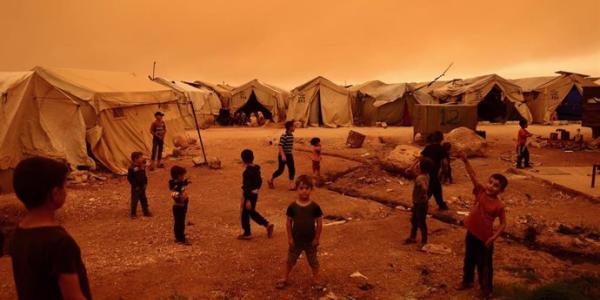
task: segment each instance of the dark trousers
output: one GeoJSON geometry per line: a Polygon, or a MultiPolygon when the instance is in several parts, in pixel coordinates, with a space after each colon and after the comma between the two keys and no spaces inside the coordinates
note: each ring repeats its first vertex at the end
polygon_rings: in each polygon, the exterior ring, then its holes
{"type": "Polygon", "coordinates": [[[152,144],[152,149],[151,160],[154,160],[159,161],[162,159],[162,155],[164,144],[164,140],[160,139],[156,137],[153,137],[152,144]]]}
{"type": "Polygon", "coordinates": [[[182,242],[186,240],[185,233],[185,220],[188,207],[186,203],[185,205],[173,205],[172,210],[173,210],[174,224],[174,229],[175,239],[182,242]]]}
{"type": "Polygon", "coordinates": [[[428,203],[426,202],[424,203],[414,203],[412,209],[410,238],[415,240],[418,228],[421,232],[421,243],[426,245],[428,236],[426,220],[428,209],[428,203]]]}
{"type": "Polygon", "coordinates": [[[524,159],[524,165],[525,167],[529,167],[529,152],[527,146],[523,145],[518,145],[517,148],[517,167],[522,167],[522,162],[524,159]]]}
{"type": "Polygon", "coordinates": [[[274,179],[282,175],[284,171],[286,164],[288,168],[289,180],[294,180],[295,176],[295,171],[294,158],[292,154],[285,154],[286,161],[284,162],[281,157],[281,155],[278,155],[278,169],[273,173],[272,178],[273,179],[274,179]]]}
{"type": "Polygon", "coordinates": [[[4,236],[2,231],[0,229],[0,257],[2,257],[4,253],[4,236]]]}
{"type": "Polygon", "coordinates": [[[149,213],[147,197],[146,196],[145,187],[132,187],[131,194],[131,215],[133,216],[137,215],[137,207],[139,201],[141,204],[142,210],[145,215],[149,213]]]}
{"type": "Polygon", "coordinates": [[[453,183],[452,174],[452,170],[450,162],[449,161],[446,167],[442,169],[441,176],[441,182],[443,183],[447,183],[451,184],[453,183]]]}
{"type": "Polygon", "coordinates": [[[251,232],[250,219],[251,219],[261,226],[267,226],[269,223],[262,215],[257,212],[255,208],[257,203],[258,195],[254,194],[249,194],[244,197],[244,201],[241,213],[241,221],[242,227],[244,231],[244,235],[251,236],[251,232]],[[251,209],[246,209],[246,201],[250,201],[251,205],[251,209]]]}
{"type": "Polygon", "coordinates": [[[477,268],[478,278],[480,286],[482,292],[488,293],[492,291],[493,285],[493,246],[489,248],[486,247],[484,242],[480,240],[469,232],[467,232],[465,243],[465,252],[463,274],[463,284],[473,284],[475,268],[477,268]]]}
{"type": "Polygon", "coordinates": [[[448,207],[443,198],[442,186],[439,177],[435,174],[430,174],[430,179],[428,193],[428,198],[429,198],[433,195],[437,204],[439,208],[443,209],[447,209],[448,207]]]}

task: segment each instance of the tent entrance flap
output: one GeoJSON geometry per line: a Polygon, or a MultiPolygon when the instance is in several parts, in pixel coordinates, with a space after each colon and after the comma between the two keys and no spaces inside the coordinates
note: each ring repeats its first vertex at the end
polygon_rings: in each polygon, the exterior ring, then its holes
{"type": "Polygon", "coordinates": [[[559,120],[581,120],[582,116],[582,106],[583,98],[576,87],[574,85],[570,91],[557,108],[556,111],[559,120]]]}
{"type": "Polygon", "coordinates": [[[266,120],[267,119],[272,120],[273,117],[271,111],[270,111],[258,101],[258,100],[253,90],[247,102],[235,112],[238,113],[242,112],[246,114],[246,116],[250,116],[253,113],[257,113],[258,111],[262,112],[266,120]]]}
{"type": "Polygon", "coordinates": [[[308,124],[311,126],[318,127],[324,125],[323,118],[320,91],[315,92],[315,97],[313,101],[311,101],[309,113],[309,119],[308,124]]]}
{"type": "Polygon", "coordinates": [[[490,91],[478,105],[477,109],[478,115],[478,119],[481,121],[487,121],[495,123],[498,122],[505,122],[507,115],[507,105],[505,101],[503,101],[503,94],[501,90],[495,85],[490,91]]]}

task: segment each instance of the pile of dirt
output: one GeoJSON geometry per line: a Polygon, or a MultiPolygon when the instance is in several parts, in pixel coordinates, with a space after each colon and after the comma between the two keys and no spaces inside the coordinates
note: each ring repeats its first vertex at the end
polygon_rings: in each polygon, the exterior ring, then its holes
{"type": "Polygon", "coordinates": [[[475,156],[484,157],[487,145],[485,139],[480,136],[472,130],[465,127],[460,127],[455,129],[448,133],[445,137],[445,141],[451,143],[452,146],[451,151],[452,155],[456,156],[457,152],[460,151],[464,152],[468,157],[477,157],[475,156]]]}

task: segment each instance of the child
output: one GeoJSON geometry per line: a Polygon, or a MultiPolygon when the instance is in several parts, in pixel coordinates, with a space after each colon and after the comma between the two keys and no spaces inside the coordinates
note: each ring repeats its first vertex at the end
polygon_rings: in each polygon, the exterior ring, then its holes
{"type": "Polygon", "coordinates": [[[241,210],[241,221],[243,230],[243,234],[239,235],[237,239],[248,240],[252,238],[251,233],[250,218],[260,225],[266,227],[268,239],[272,237],[274,229],[274,225],[269,223],[261,214],[256,211],[256,206],[258,198],[258,191],[262,184],[262,180],[260,170],[260,166],[254,164],[254,155],[252,151],[248,149],[246,149],[241,152],[241,157],[246,167],[243,173],[243,186],[242,184],[243,196],[240,206],[241,210]]]}
{"type": "Polygon", "coordinates": [[[441,183],[446,184],[444,183],[451,184],[452,184],[452,179],[451,160],[450,155],[451,149],[451,145],[449,142],[446,142],[442,143],[442,148],[443,148],[445,152],[445,156],[441,164],[441,171],[440,173],[441,183]]]}
{"type": "Polygon", "coordinates": [[[173,208],[172,206],[174,221],[174,231],[176,244],[191,245],[185,236],[185,222],[189,199],[185,190],[190,181],[184,178],[187,172],[186,169],[180,166],[173,166],[171,169],[171,180],[169,180],[169,189],[172,193],[172,197],[174,201],[173,208]]]}
{"type": "Polygon", "coordinates": [[[312,162],[313,180],[317,186],[320,181],[320,173],[321,151],[321,143],[320,139],[321,138],[315,137],[311,139],[310,144],[312,145],[311,158],[312,162]]]}
{"type": "Polygon", "coordinates": [[[261,111],[258,111],[257,116],[257,121],[259,126],[261,126],[265,125],[266,121],[264,115],[261,111]]]}
{"type": "Polygon", "coordinates": [[[516,168],[523,168],[522,162],[524,159],[524,168],[530,168],[529,157],[529,152],[527,146],[527,138],[533,136],[533,135],[526,130],[528,124],[526,120],[523,119],[518,122],[521,128],[518,133],[517,142],[517,159],[516,168]]]}
{"type": "Polygon", "coordinates": [[[282,174],[287,164],[289,176],[289,189],[293,190],[294,188],[295,168],[293,154],[293,148],[294,138],[293,133],[295,129],[293,120],[285,122],[285,127],[286,131],[281,135],[278,147],[278,169],[273,173],[272,177],[268,181],[269,186],[271,189],[274,188],[274,180],[282,174]]]}
{"type": "Polygon", "coordinates": [[[427,158],[422,158],[419,163],[419,173],[414,184],[412,196],[413,202],[411,222],[411,228],[410,237],[404,242],[407,244],[416,243],[417,228],[421,230],[421,245],[423,246],[427,244],[427,229],[426,220],[428,209],[428,200],[429,174],[433,166],[433,161],[427,158]]]}
{"type": "Polygon", "coordinates": [[[467,159],[465,154],[461,152],[460,156],[464,163],[467,172],[474,186],[475,203],[473,208],[464,221],[467,232],[465,244],[465,253],[463,273],[463,281],[459,288],[460,290],[472,288],[473,284],[475,267],[477,267],[477,271],[482,295],[485,298],[489,297],[492,291],[493,285],[493,245],[495,240],[499,237],[506,227],[506,218],[504,205],[498,197],[506,188],[508,184],[506,177],[500,174],[492,174],[488,180],[487,184],[483,185],[477,180],[475,172],[467,159]],[[493,224],[497,217],[500,221],[500,227],[494,232],[493,224]]]}
{"type": "Polygon", "coordinates": [[[443,191],[439,176],[442,160],[446,157],[446,153],[441,144],[443,140],[443,135],[440,131],[436,131],[427,137],[428,144],[421,153],[421,156],[431,159],[434,164],[433,168],[430,173],[430,183],[428,191],[429,197],[434,196],[436,202],[440,210],[448,210],[448,207],[443,198],[443,191]]]}
{"type": "Polygon", "coordinates": [[[146,160],[141,152],[133,152],[131,155],[132,164],[128,170],[127,179],[131,186],[131,218],[134,219],[137,217],[137,205],[140,201],[144,216],[148,217],[152,216],[149,210],[146,194],[146,188],[148,180],[146,174],[145,168],[146,164],[146,160]]]}
{"type": "Polygon", "coordinates": [[[161,162],[164,143],[164,139],[167,131],[166,124],[163,120],[164,115],[161,111],[154,113],[155,121],[151,125],[150,131],[153,137],[152,142],[152,152],[151,159],[150,170],[154,170],[154,161],[157,161],[157,168],[164,168],[164,166],[161,162]]]}
{"type": "Polygon", "coordinates": [[[33,157],[22,161],[18,164],[14,172],[13,187],[18,198],[25,206],[28,212],[18,226],[10,243],[9,252],[12,258],[13,274],[19,299],[91,299],[91,295],[86,270],[82,260],[79,246],[64,228],[60,226],[54,214],[64,205],[67,195],[65,184],[68,171],[66,165],[50,159],[39,157],[33,157]]]}
{"type": "Polygon", "coordinates": [[[319,285],[319,263],[317,257],[317,249],[320,243],[323,213],[319,205],[315,202],[311,201],[310,194],[313,189],[313,184],[309,175],[301,175],[296,181],[296,187],[298,194],[298,200],[290,204],[287,209],[287,221],[286,226],[289,246],[285,277],[277,283],[276,287],[282,289],[286,287],[288,283],[290,273],[296,263],[299,256],[304,252],[311,267],[313,275],[313,288],[318,289],[322,289],[319,285]]]}

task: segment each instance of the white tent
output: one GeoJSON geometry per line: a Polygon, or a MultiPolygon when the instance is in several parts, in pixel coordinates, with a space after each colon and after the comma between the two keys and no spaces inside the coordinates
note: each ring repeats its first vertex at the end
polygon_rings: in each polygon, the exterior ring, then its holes
{"type": "Polygon", "coordinates": [[[213,123],[221,108],[221,101],[216,93],[204,87],[195,87],[182,81],[176,81],[158,77],[154,79],[154,81],[169,87],[181,95],[182,100],[179,104],[179,108],[182,116],[186,124],[186,129],[191,129],[195,128],[195,120],[198,120],[198,127],[206,127],[213,123]],[[192,106],[189,104],[193,104],[193,109],[196,115],[195,119],[192,110],[192,106]]]}
{"type": "Polygon", "coordinates": [[[32,72],[0,76],[3,98],[0,104],[0,170],[9,170],[14,168],[20,160],[28,156],[39,155],[61,159],[67,162],[74,168],[80,166],[94,167],[95,164],[89,153],[105,167],[117,174],[125,174],[130,163],[130,154],[134,151],[151,152],[151,137],[149,130],[155,111],[164,111],[168,130],[166,140],[165,151],[172,147],[172,137],[184,134],[184,124],[178,109],[179,96],[173,90],[131,73],[125,73],[59,68],[35,67],[32,72]]]}
{"type": "Polygon", "coordinates": [[[292,90],[292,95],[289,103],[287,120],[299,121],[305,126],[322,126],[329,127],[352,126],[353,122],[352,107],[349,92],[343,87],[337,85],[324,77],[319,76],[300,86],[292,90]]]}
{"type": "Polygon", "coordinates": [[[239,111],[249,114],[261,110],[267,119],[271,119],[276,122],[285,118],[285,107],[286,99],[289,95],[289,93],[282,89],[262,82],[256,79],[253,80],[233,89],[231,99],[230,108],[232,113],[239,111]]]}

